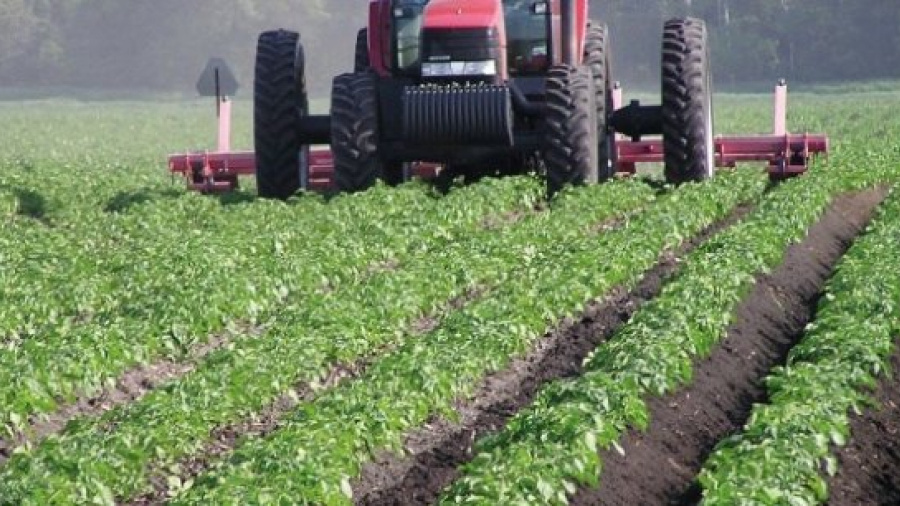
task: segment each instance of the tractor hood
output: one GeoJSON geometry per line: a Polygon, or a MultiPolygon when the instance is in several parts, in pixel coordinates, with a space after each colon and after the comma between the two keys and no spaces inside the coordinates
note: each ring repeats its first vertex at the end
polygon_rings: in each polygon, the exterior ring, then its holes
{"type": "Polygon", "coordinates": [[[498,29],[503,14],[500,0],[433,0],[426,6],[423,29],[498,29]]]}

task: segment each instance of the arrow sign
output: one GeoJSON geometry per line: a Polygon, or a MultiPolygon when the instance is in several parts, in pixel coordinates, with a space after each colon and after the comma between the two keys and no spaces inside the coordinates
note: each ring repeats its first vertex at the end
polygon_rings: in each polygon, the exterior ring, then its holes
{"type": "Polygon", "coordinates": [[[211,97],[234,96],[239,88],[239,84],[233,73],[227,63],[222,58],[211,58],[207,64],[196,84],[196,88],[200,96],[211,97]]]}

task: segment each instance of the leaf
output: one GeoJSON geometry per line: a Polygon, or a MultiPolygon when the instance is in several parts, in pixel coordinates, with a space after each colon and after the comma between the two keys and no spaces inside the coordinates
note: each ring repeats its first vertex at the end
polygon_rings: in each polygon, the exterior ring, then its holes
{"type": "Polygon", "coordinates": [[[585,442],[588,449],[592,452],[597,452],[597,441],[596,436],[593,431],[588,431],[585,435],[585,442]]]}
{"type": "Polygon", "coordinates": [[[837,460],[834,456],[829,455],[824,458],[825,466],[826,471],[828,475],[834,477],[837,473],[838,469],[837,460]]]}
{"type": "Polygon", "coordinates": [[[349,477],[345,476],[341,480],[340,486],[342,494],[351,500],[353,497],[353,491],[350,482],[349,477]]]}
{"type": "Polygon", "coordinates": [[[830,438],[833,443],[838,446],[846,446],[846,438],[844,434],[837,430],[833,429],[830,434],[830,438]]]}

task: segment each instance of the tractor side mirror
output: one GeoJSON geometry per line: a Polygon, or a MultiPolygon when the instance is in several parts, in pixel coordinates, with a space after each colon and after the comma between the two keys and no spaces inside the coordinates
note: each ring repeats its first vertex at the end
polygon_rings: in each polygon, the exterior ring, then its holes
{"type": "Polygon", "coordinates": [[[549,9],[548,3],[545,0],[540,2],[535,2],[532,6],[532,14],[537,15],[546,15],[549,9]]]}

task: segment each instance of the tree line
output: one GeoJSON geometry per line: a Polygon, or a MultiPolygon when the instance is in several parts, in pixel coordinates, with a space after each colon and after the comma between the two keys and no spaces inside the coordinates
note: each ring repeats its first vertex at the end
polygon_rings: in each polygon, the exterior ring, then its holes
{"type": "MultiPolygon", "coordinates": [[[[366,24],[367,10],[365,0],[11,0],[0,0],[0,87],[58,87],[153,90],[191,93],[198,73],[209,56],[220,56],[231,62],[246,92],[251,83],[256,37],[261,30],[282,27],[300,31],[306,47],[309,77],[315,94],[326,94],[331,75],[351,69],[356,30],[366,24]]],[[[615,76],[627,83],[651,83],[658,79],[659,45],[663,21],[669,17],[691,15],[707,20],[710,31],[715,75],[719,84],[739,86],[743,83],[769,81],[783,77],[799,82],[862,80],[900,77],[900,1],[885,0],[591,0],[592,17],[605,21],[611,28],[615,76]]]]}

